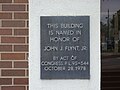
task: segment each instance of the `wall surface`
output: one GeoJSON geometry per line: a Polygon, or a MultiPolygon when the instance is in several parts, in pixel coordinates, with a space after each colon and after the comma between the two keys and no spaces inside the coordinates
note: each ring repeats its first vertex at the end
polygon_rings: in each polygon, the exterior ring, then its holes
{"type": "MultiPolygon", "coordinates": [[[[57,4],[54,4],[57,0],[54,0],[50,2],[47,1],[49,0],[45,0],[45,2],[41,2],[41,0],[31,0],[31,6],[34,5],[32,11],[31,20],[34,20],[30,23],[34,25],[32,30],[31,31],[31,35],[34,35],[30,40],[34,41],[34,45],[31,48],[32,54],[35,56],[30,58],[35,61],[32,61],[31,65],[35,68],[32,69],[30,77],[33,77],[29,80],[34,81],[30,83],[31,87],[31,90],[41,90],[39,89],[46,90],[56,89],[56,87],[54,87],[55,83],[58,89],[65,89],[66,87],[66,82],[67,84],[67,88],[70,90],[78,89],[81,90],[85,89],[86,90],[97,90],[100,86],[99,82],[100,80],[99,72],[100,68],[99,59],[100,61],[99,52],[99,48],[96,47],[99,46],[99,35],[97,35],[99,31],[97,31],[99,28],[99,17],[99,13],[96,14],[96,12],[99,12],[99,7],[98,2],[95,1],[97,0],[93,0],[93,2],[89,2],[89,0],[86,0],[86,2],[82,2],[81,0],[75,0],[78,2],[72,2],[72,0],[69,0],[73,3],[69,3],[68,0],[64,3],[61,3],[61,0],[58,0],[57,4]],[[95,67],[95,65],[99,66],[91,69],[91,73],[96,73],[93,75],[91,75],[91,81],[74,80],[74,81],[70,80],[60,81],[62,80],[54,81],[40,81],[39,76],[40,76],[39,65],[39,58],[40,60],[39,54],[40,52],[38,51],[40,44],[39,46],[39,41],[35,41],[39,39],[39,16],[42,15],[60,15],[90,15],[91,17],[91,29],[89,30],[92,30],[91,34],[91,38],[93,38],[97,37],[94,41],[96,42],[91,42],[91,48],[94,47],[91,51],[91,59],[95,58],[91,62],[91,67],[95,67]],[[84,7],[85,3],[87,6],[88,2],[90,6],[91,4],[91,8],[87,7],[84,7]],[[65,5],[64,9],[65,8],[64,10],[60,7],[65,5]],[[56,5],[54,7],[49,4],[53,4],[56,5]],[[75,4],[77,4],[75,8],[73,8],[75,4]],[[98,26],[98,27],[96,27],[93,29],[94,26],[98,26]],[[95,56],[92,54],[96,53],[96,55],[95,56]],[[41,9],[38,9],[40,5],[41,9]],[[33,18],[34,14],[36,17],[33,18]],[[85,10],[81,9],[83,7],[85,10]],[[73,12],[71,14],[71,11],[75,11],[73,12]],[[80,87],[75,87],[78,85],[80,87]],[[80,7],[79,3],[81,3],[80,7]],[[71,87],[68,86],[69,85],[71,85],[71,87]],[[95,6],[98,5],[98,7],[95,6]],[[95,10],[98,9],[98,11],[95,10]],[[38,10],[38,12],[35,11],[38,10]],[[92,84],[95,83],[95,85],[92,84]],[[48,85],[47,86],[47,87],[44,86],[48,85]],[[98,23],[94,23],[97,22],[98,22],[98,23]]],[[[28,90],[28,0],[0,0],[0,90],[28,90]]]]}
{"type": "Polygon", "coordinates": [[[100,90],[100,24],[100,4],[99,0],[58,0],[30,0],[30,13],[29,11],[30,15],[30,55],[29,59],[30,59],[29,63],[30,67],[29,70],[30,70],[29,74],[30,76],[29,80],[30,90],[100,90]],[[77,79],[75,80],[70,79],[68,80],[41,80],[40,77],[40,61],[41,55],[40,51],[41,47],[40,45],[41,40],[40,35],[40,16],[85,16],[90,16],[90,80],[77,79]]]}
{"type": "Polygon", "coordinates": [[[0,0],[0,90],[28,90],[28,0],[0,0]]]}

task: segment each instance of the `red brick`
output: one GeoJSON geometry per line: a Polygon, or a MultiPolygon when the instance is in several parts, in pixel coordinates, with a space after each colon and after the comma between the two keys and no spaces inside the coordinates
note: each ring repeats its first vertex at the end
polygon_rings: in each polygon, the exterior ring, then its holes
{"type": "Polygon", "coordinates": [[[27,86],[27,90],[29,90],[29,86],[27,86]]]}
{"type": "Polygon", "coordinates": [[[27,11],[29,11],[29,5],[27,5],[27,11]]]}
{"type": "Polygon", "coordinates": [[[12,35],[12,29],[0,29],[0,35],[12,35]]]}
{"type": "Polygon", "coordinates": [[[25,76],[25,70],[11,70],[7,69],[9,70],[1,70],[1,76],[19,76],[17,77],[21,76],[25,76]]]}
{"type": "Polygon", "coordinates": [[[2,23],[2,27],[25,27],[25,21],[17,20],[3,20],[2,23]]]}
{"type": "Polygon", "coordinates": [[[12,68],[12,62],[6,61],[0,61],[0,68],[12,68]]]}
{"type": "Polygon", "coordinates": [[[3,52],[8,51],[12,51],[12,46],[10,45],[0,45],[0,51],[2,52],[5,51],[3,52]]]}
{"type": "Polygon", "coordinates": [[[14,68],[28,68],[28,62],[26,61],[18,61],[20,62],[16,61],[18,62],[14,62],[14,68]]]}
{"type": "Polygon", "coordinates": [[[12,68],[12,62],[8,61],[0,61],[0,68],[12,68]]]}
{"type": "Polygon", "coordinates": [[[19,51],[20,52],[21,51],[28,52],[28,45],[15,45],[14,47],[14,51],[19,51]]]}
{"type": "Polygon", "coordinates": [[[27,12],[25,13],[15,13],[14,16],[15,19],[28,19],[28,13],[27,12]]]}
{"type": "Polygon", "coordinates": [[[14,84],[17,85],[27,85],[28,83],[28,78],[15,78],[14,80],[14,84]]]}
{"type": "Polygon", "coordinates": [[[27,37],[27,43],[29,43],[29,37],[27,37]]]}
{"type": "Polygon", "coordinates": [[[12,3],[12,0],[0,0],[0,3],[12,3]]]}
{"type": "Polygon", "coordinates": [[[12,83],[12,79],[10,78],[0,78],[0,85],[11,85],[12,83]]]}
{"type": "Polygon", "coordinates": [[[27,23],[27,27],[29,27],[29,21],[25,22],[27,23]]]}
{"type": "Polygon", "coordinates": [[[3,86],[2,85],[1,90],[25,90],[25,86],[3,86]]]}
{"type": "Polygon", "coordinates": [[[30,54],[26,53],[26,60],[28,60],[29,55],[30,54]]]}
{"type": "Polygon", "coordinates": [[[1,37],[1,43],[25,43],[25,38],[23,37],[1,37]]]}
{"type": "Polygon", "coordinates": [[[23,53],[2,53],[1,55],[1,59],[4,60],[25,60],[25,54],[23,53]]]}
{"type": "Polygon", "coordinates": [[[25,5],[13,5],[15,4],[5,5],[3,3],[2,7],[2,11],[25,11],[25,7],[26,9],[25,5]]]}
{"type": "MultiPolygon", "coordinates": [[[[6,13],[0,12],[0,19],[12,19],[12,13],[6,13]]],[[[4,1],[5,1],[6,0],[4,0],[4,1]]]]}
{"type": "Polygon", "coordinates": [[[15,35],[28,35],[28,29],[15,29],[14,32],[15,35]]]}
{"type": "Polygon", "coordinates": [[[27,76],[29,76],[29,71],[27,69],[27,76]]]}
{"type": "Polygon", "coordinates": [[[28,3],[28,0],[14,0],[14,3],[28,3]]]}

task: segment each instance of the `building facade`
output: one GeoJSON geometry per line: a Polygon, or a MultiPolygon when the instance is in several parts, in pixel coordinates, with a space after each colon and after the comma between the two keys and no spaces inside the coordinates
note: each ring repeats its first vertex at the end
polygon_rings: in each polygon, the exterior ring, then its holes
{"type": "Polygon", "coordinates": [[[0,0],[0,90],[28,90],[28,31],[29,33],[28,26],[28,0],[0,0]]]}
{"type": "Polygon", "coordinates": [[[118,10],[116,14],[115,12],[114,19],[114,31],[115,29],[114,33],[115,47],[114,52],[117,53],[120,51],[119,49],[120,47],[119,43],[120,45],[120,9],[119,12],[118,10]]]}

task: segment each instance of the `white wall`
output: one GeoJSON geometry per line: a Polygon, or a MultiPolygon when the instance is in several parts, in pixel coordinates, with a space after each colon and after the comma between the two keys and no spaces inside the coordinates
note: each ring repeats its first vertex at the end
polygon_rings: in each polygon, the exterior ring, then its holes
{"type": "Polygon", "coordinates": [[[30,50],[29,59],[29,90],[100,90],[100,24],[100,1],[98,0],[30,0],[30,6],[29,4],[30,10],[29,14],[30,22],[29,20],[30,32],[30,40],[29,38],[30,43],[29,52],[30,50]],[[40,77],[40,16],[83,16],[85,15],[90,16],[90,75],[90,80],[77,79],[73,80],[41,80],[40,77]]]}

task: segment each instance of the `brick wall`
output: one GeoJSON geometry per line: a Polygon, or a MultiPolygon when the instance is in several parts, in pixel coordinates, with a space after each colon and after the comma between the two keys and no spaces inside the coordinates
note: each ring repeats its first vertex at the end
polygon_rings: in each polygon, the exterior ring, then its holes
{"type": "Polygon", "coordinates": [[[28,0],[0,0],[0,90],[28,90],[28,59],[27,61],[28,53],[28,0]]]}

